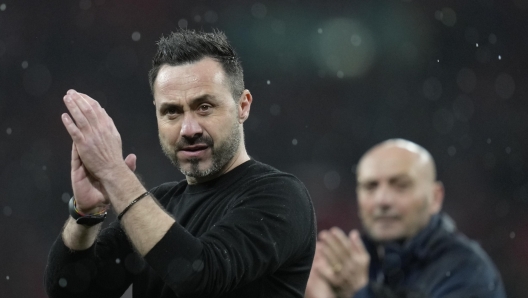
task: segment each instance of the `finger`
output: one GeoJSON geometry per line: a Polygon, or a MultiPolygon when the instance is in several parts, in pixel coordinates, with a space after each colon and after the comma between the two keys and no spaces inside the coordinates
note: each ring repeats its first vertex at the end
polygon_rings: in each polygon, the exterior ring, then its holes
{"type": "Polygon", "coordinates": [[[349,240],[351,244],[351,246],[354,251],[361,252],[367,252],[367,251],[362,240],[361,239],[359,232],[356,230],[352,230],[349,234],[349,240]]]}
{"type": "Polygon", "coordinates": [[[334,227],[330,229],[331,235],[333,236],[334,246],[335,244],[334,249],[336,249],[340,255],[341,255],[345,257],[349,256],[351,253],[350,249],[350,245],[348,237],[340,228],[334,227]]]}
{"type": "Polygon", "coordinates": [[[336,277],[335,271],[326,258],[322,249],[319,257],[318,258],[317,263],[316,265],[314,261],[314,269],[324,280],[331,281],[335,281],[336,277]]]}
{"type": "Polygon", "coordinates": [[[331,237],[329,231],[323,231],[320,233],[321,245],[321,251],[327,261],[331,267],[341,266],[341,262],[339,257],[331,246],[331,245],[328,240],[329,237],[331,237]]]}
{"type": "Polygon", "coordinates": [[[92,108],[97,116],[97,123],[101,125],[106,129],[114,134],[118,133],[117,129],[113,120],[108,114],[104,108],[102,108],[98,101],[97,101],[86,94],[78,92],[72,89],[67,92],[71,93],[75,92],[85,99],[86,102],[91,105],[92,108]]]}
{"type": "Polygon", "coordinates": [[[335,258],[337,259],[336,262],[341,263],[345,261],[351,254],[349,246],[350,246],[348,237],[344,234],[342,230],[334,227],[329,231],[325,232],[321,239],[328,247],[332,252],[335,258]]]}
{"type": "Polygon", "coordinates": [[[76,91],[72,89],[67,92],[76,92],[88,102],[99,118],[100,116],[104,116],[103,110],[105,110],[100,106],[99,102],[92,98],[86,94],[79,92],[76,91]]]}
{"type": "Polygon", "coordinates": [[[135,171],[136,167],[137,156],[134,154],[130,154],[125,158],[125,162],[130,170],[135,171]]]}
{"type": "Polygon", "coordinates": [[[89,126],[89,122],[86,118],[82,111],[80,109],[77,103],[77,102],[71,95],[67,94],[68,95],[65,95],[63,99],[66,106],[71,115],[71,119],[75,120],[75,124],[80,130],[85,131],[90,129],[89,126]]]}
{"type": "Polygon", "coordinates": [[[61,119],[66,129],[74,142],[83,142],[84,140],[84,136],[83,134],[67,113],[63,113],[65,114],[62,114],[61,119]]]}
{"type": "Polygon", "coordinates": [[[96,113],[94,109],[87,99],[86,99],[77,92],[73,90],[73,92],[70,92],[68,96],[70,96],[77,105],[84,116],[90,124],[91,126],[95,127],[98,123],[98,118],[96,113]]]}
{"type": "Polygon", "coordinates": [[[82,163],[79,155],[78,154],[76,146],[74,142],[72,144],[71,161],[71,165],[72,171],[76,170],[81,167],[82,163]]]}

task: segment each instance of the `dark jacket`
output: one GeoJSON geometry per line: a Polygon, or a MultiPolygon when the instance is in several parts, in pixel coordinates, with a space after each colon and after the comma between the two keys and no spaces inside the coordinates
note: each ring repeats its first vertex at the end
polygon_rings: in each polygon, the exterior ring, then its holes
{"type": "Polygon", "coordinates": [[[384,244],[384,257],[380,258],[377,252],[378,245],[365,236],[363,240],[371,257],[371,262],[369,272],[369,285],[358,292],[353,298],[390,298],[394,297],[423,298],[501,298],[506,297],[502,281],[498,272],[491,260],[478,244],[457,231],[455,224],[451,218],[444,214],[439,214],[434,216],[426,228],[409,241],[402,243],[392,243],[384,244]]]}

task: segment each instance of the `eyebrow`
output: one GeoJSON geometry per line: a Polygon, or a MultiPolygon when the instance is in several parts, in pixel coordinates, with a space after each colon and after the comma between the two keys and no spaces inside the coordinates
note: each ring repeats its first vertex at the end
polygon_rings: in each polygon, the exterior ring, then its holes
{"type": "MultiPolygon", "coordinates": [[[[214,96],[209,94],[205,94],[191,100],[190,102],[190,106],[194,106],[203,102],[208,101],[216,103],[218,99],[214,96]]],[[[183,105],[178,103],[170,102],[164,102],[160,105],[159,110],[162,110],[169,107],[180,107],[180,109],[183,105]]]]}
{"type": "MultiPolygon", "coordinates": [[[[407,174],[396,174],[396,175],[389,177],[388,176],[388,181],[391,182],[392,182],[405,179],[412,179],[410,178],[412,177],[407,174]]],[[[365,179],[359,179],[358,178],[357,183],[362,184],[366,184],[376,182],[380,181],[378,180],[380,179],[372,178],[367,178],[365,179]]]]}

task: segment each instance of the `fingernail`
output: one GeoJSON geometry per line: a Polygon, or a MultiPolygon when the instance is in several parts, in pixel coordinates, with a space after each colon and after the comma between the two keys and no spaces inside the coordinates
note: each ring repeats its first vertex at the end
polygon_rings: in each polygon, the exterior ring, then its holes
{"type": "Polygon", "coordinates": [[[64,101],[67,102],[71,102],[72,99],[71,98],[69,95],[67,95],[64,97],[64,101]]]}

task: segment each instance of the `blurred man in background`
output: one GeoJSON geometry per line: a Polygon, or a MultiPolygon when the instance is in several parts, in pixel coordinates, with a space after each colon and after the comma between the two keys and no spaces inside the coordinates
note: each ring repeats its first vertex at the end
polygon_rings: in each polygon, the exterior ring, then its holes
{"type": "Polygon", "coordinates": [[[136,156],[130,155],[123,161],[120,136],[112,120],[101,106],[87,95],[71,90],[63,97],[70,114],[62,114],[62,120],[73,141],[71,174],[74,197],[70,202],[70,216],[62,232],[51,249],[46,272],[46,284],[49,297],[120,297],[132,283],[134,297],[154,298],[185,297],[303,297],[315,249],[315,222],[313,208],[307,189],[296,177],[249,158],[244,143],[243,124],[249,116],[252,96],[244,87],[242,69],[237,56],[222,32],[206,33],[182,30],[161,39],[149,73],[162,149],[176,167],[186,176],[185,180],[163,184],[148,192],[134,174],[136,156]],[[110,205],[118,215],[118,220],[102,231],[101,226],[110,205]]]}
{"type": "Polygon", "coordinates": [[[357,170],[357,191],[359,214],[365,233],[361,237],[357,230],[351,231],[347,237],[343,231],[336,227],[320,232],[314,261],[305,297],[310,298],[412,297],[443,298],[453,297],[504,298],[505,294],[500,276],[490,259],[478,244],[456,231],[455,224],[447,215],[440,212],[444,196],[444,187],[436,178],[435,164],[429,152],[417,144],[401,139],[392,139],[377,145],[368,151],[360,160],[357,170]]]}

